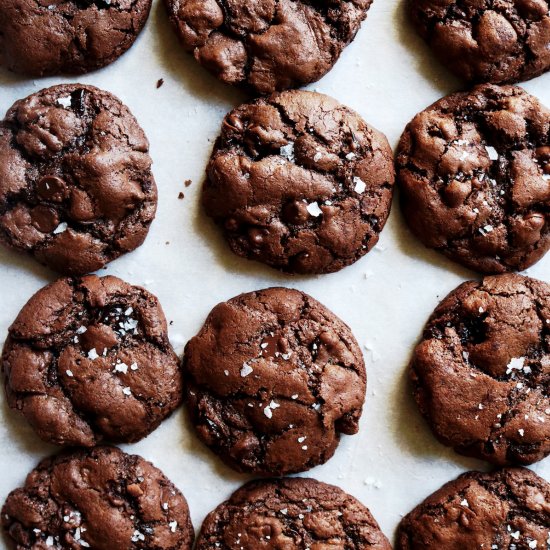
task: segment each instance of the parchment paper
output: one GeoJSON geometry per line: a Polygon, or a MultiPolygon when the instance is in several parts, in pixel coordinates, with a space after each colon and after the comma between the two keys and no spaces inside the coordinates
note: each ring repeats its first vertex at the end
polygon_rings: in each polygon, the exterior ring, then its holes
{"type": "MultiPolygon", "coordinates": [[[[183,51],[169,25],[162,2],[155,0],[150,20],[138,41],[121,59],[105,69],[76,79],[114,92],[131,108],[150,139],[155,175],[159,189],[159,212],[144,246],[108,266],[101,274],[112,274],[149,289],[158,296],[170,321],[170,338],[179,354],[187,340],[197,332],[212,306],[242,292],[277,285],[299,288],[321,301],[351,326],[366,355],[368,374],[367,398],[359,435],[343,438],[334,458],[306,475],[341,486],[368,506],[390,538],[401,517],[440,485],[470,468],[487,469],[483,462],[461,457],[437,443],[413,403],[404,372],[413,347],[429,314],[444,295],[475,274],[424,248],[406,229],[395,200],[392,215],[377,247],[356,264],[336,274],[313,277],[288,277],[266,267],[232,256],[214,225],[203,216],[198,199],[204,168],[224,114],[245,99],[244,95],[218,82],[183,51]],[[158,90],[155,83],[162,77],[165,84],[158,90]],[[194,183],[187,189],[183,184],[188,178],[194,183]],[[177,200],[179,191],[184,191],[185,200],[177,200]]],[[[407,122],[419,111],[447,93],[462,87],[436,60],[407,23],[401,0],[376,0],[357,37],[328,75],[310,88],[330,95],[359,112],[367,121],[385,133],[394,147],[407,122]]],[[[162,469],[186,495],[197,530],[206,514],[249,478],[232,472],[198,442],[181,409],[141,443],[122,447],[128,452],[140,454],[162,469]]],[[[27,472],[43,457],[57,449],[40,442],[26,423],[6,407],[2,392],[0,410],[0,500],[23,482],[27,472]]],[[[57,277],[32,259],[0,249],[0,342],[21,307],[36,290],[57,277]]],[[[74,78],[25,79],[0,71],[0,112],[2,116],[15,100],[55,83],[74,82],[74,78]]],[[[550,73],[522,85],[550,107],[550,73]]],[[[550,254],[527,273],[550,282],[550,254]]],[[[550,459],[532,466],[538,474],[550,481],[550,459]]]]}

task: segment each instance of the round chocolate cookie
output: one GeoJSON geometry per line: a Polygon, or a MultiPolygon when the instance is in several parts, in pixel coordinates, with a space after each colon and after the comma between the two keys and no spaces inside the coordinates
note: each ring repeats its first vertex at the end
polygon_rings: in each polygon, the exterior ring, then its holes
{"type": "Polygon", "coordinates": [[[509,83],[531,79],[550,69],[550,3],[546,0],[468,0],[464,1],[450,0],[408,0],[409,11],[415,27],[444,64],[460,77],[473,82],[509,83]]]}
{"type": "Polygon", "coordinates": [[[366,372],[361,352],[349,328],[323,305],[302,292],[283,288],[271,288],[238,296],[213,308],[199,334],[187,344],[183,363],[187,382],[185,394],[192,421],[200,438],[229,465],[238,471],[265,474],[281,475],[303,471],[325,462],[333,455],[339,441],[339,433],[353,434],[357,432],[366,390],[366,372]]]}
{"type": "Polygon", "coordinates": [[[232,250],[237,255],[257,260],[284,271],[296,273],[324,273],[337,271],[361,258],[376,244],[390,212],[394,180],[393,154],[385,136],[367,124],[358,114],[327,96],[312,92],[290,91],[244,104],[226,116],[207,169],[208,177],[203,190],[203,202],[207,213],[221,226],[232,250]]]}
{"type": "Polygon", "coordinates": [[[206,517],[197,541],[196,550],[215,550],[221,548],[225,550],[290,549],[306,548],[312,550],[344,549],[349,550],[391,550],[391,546],[368,509],[357,500],[337,487],[307,478],[287,478],[252,482],[245,485],[206,517]]]}
{"type": "Polygon", "coordinates": [[[20,411],[43,440],[59,445],[92,446],[103,440],[114,442],[135,442],[149,434],[180,404],[182,396],[182,380],[179,362],[168,340],[166,320],[158,300],[143,288],[132,286],[115,277],[88,276],[80,279],[61,279],[41,289],[25,305],[12,325],[3,350],[2,365],[8,404],[11,408],[20,411]]]}
{"type": "Polygon", "coordinates": [[[482,282],[470,281],[461,285],[447,296],[438,306],[425,327],[422,341],[416,347],[410,366],[410,371],[417,403],[439,440],[459,452],[501,465],[518,463],[529,464],[542,459],[550,453],[550,285],[538,280],[512,274],[484,278],[482,282]]]}
{"type": "Polygon", "coordinates": [[[475,549],[498,550],[525,550],[536,549],[543,550],[547,549],[550,530],[550,484],[530,470],[522,468],[510,468],[491,473],[469,472],[446,484],[403,518],[398,529],[396,550],[471,550],[475,549]]]}
{"type": "Polygon", "coordinates": [[[182,494],[165,476],[162,472],[139,456],[127,454],[114,447],[96,447],[90,450],[77,450],[43,460],[28,476],[24,486],[11,492],[2,510],[2,522],[10,547],[18,550],[29,549],[71,549],[90,548],[94,550],[134,550],[147,548],[153,550],[191,550],[195,538],[186,500],[182,494]]]}
{"type": "Polygon", "coordinates": [[[151,169],[148,141],[133,115],[119,100],[109,93],[90,86],[71,84],[45,89],[15,103],[0,126],[0,241],[10,247],[31,253],[37,260],[55,270],[66,274],[79,275],[95,271],[119,256],[136,248],[144,241],[156,211],[157,191],[151,169]]]}
{"type": "Polygon", "coordinates": [[[470,268],[486,273],[496,273],[525,269],[540,259],[550,247],[549,209],[550,205],[550,111],[519,87],[480,85],[469,92],[455,93],[443,98],[416,116],[408,125],[399,144],[397,163],[403,213],[412,230],[425,245],[470,268]]]}
{"type": "Polygon", "coordinates": [[[45,76],[61,74],[81,74],[100,68],[114,61],[132,45],[147,21],[153,0],[0,0],[0,64],[12,71],[30,76],[45,76]]]}
{"type": "Polygon", "coordinates": [[[244,87],[256,94],[265,94],[291,88],[296,88],[319,79],[329,71],[336,62],[345,47],[353,40],[373,0],[329,0],[322,2],[312,2],[308,0],[165,0],[171,21],[185,49],[194,55],[195,59],[223,82],[244,87]]]}

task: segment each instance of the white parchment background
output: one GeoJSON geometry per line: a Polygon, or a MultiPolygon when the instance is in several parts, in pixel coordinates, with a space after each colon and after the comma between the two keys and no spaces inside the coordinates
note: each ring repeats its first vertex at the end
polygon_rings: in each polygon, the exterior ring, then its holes
{"type": "MultiPolygon", "coordinates": [[[[169,25],[162,3],[155,0],[150,20],[135,46],[112,66],[77,79],[113,92],[131,108],[149,137],[159,193],[158,214],[145,245],[101,271],[147,287],[158,296],[170,321],[170,338],[177,352],[182,353],[185,342],[197,332],[212,306],[242,292],[280,284],[298,288],[320,300],[351,326],[366,355],[368,374],[367,398],[359,435],[344,437],[333,459],[308,473],[317,479],[341,486],[368,506],[390,538],[402,516],[435,489],[467,469],[487,467],[481,462],[460,457],[436,442],[412,402],[405,375],[407,362],[425,321],[440,299],[464,280],[477,276],[423,247],[406,229],[396,203],[378,247],[354,265],[332,275],[291,278],[231,254],[213,224],[204,217],[198,203],[204,168],[224,114],[246,98],[239,92],[222,85],[183,52],[169,25]],[[166,83],[157,91],[155,82],[162,77],[166,83]],[[184,180],[192,179],[193,185],[185,190],[184,180]],[[179,191],[185,192],[185,200],[177,200],[179,191]]],[[[419,111],[447,93],[460,88],[460,83],[438,63],[407,23],[401,0],[376,0],[355,41],[345,51],[332,72],[310,88],[332,96],[359,112],[367,121],[385,133],[394,147],[407,122],[419,111]]],[[[248,478],[228,469],[197,441],[181,409],[145,440],[124,449],[139,454],[161,468],[187,496],[197,530],[205,515],[248,478]]],[[[40,458],[56,450],[38,440],[25,422],[7,409],[2,394],[0,406],[0,500],[21,483],[40,458]]],[[[1,249],[0,254],[0,342],[21,307],[33,293],[56,276],[29,259],[1,249]]],[[[15,100],[55,83],[76,81],[70,78],[29,80],[0,71],[0,112],[2,116],[15,100]]],[[[550,107],[550,73],[522,85],[550,107]]],[[[550,282],[550,254],[527,273],[550,282]]],[[[532,466],[536,472],[550,480],[550,459],[532,466]]]]}

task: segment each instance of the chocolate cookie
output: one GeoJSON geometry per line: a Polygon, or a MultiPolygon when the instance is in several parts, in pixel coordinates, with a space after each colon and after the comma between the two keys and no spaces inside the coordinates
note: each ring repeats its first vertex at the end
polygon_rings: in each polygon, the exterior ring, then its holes
{"type": "Polygon", "coordinates": [[[357,500],[337,487],[307,478],[288,478],[248,483],[237,491],[225,502],[208,515],[203,524],[197,542],[196,550],[214,550],[221,548],[228,550],[257,550],[261,548],[288,549],[308,548],[312,550],[334,549],[359,550],[391,550],[391,546],[368,509],[357,500]]]}
{"type": "Polygon", "coordinates": [[[412,230],[425,245],[470,268],[486,273],[496,273],[525,269],[540,259],[550,247],[549,211],[550,203],[550,111],[519,87],[482,85],[469,92],[450,94],[419,114],[410,122],[401,138],[397,156],[398,178],[400,184],[403,213],[412,230]]]}
{"type": "Polygon", "coordinates": [[[11,327],[3,350],[2,363],[8,404],[13,409],[20,411],[43,440],[59,445],[92,446],[103,440],[114,442],[135,442],[152,432],[181,402],[182,384],[179,360],[169,344],[165,317],[157,299],[143,288],[132,286],[115,277],[88,276],[80,279],[61,279],[47,286],[34,295],[24,307],[11,327]]]}
{"type": "Polygon", "coordinates": [[[132,45],[147,21],[153,0],[0,0],[0,64],[15,72],[33,76],[46,76],[60,74],[81,74],[100,68],[114,61],[132,45]]]}
{"type": "Polygon", "coordinates": [[[366,390],[366,373],[361,352],[349,328],[323,305],[302,292],[283,288],[271,288],[238,296],[213,308],[199,334],[187,344],[184,357],[184,370],[187,378],[186,399],[191,418],[200,438],[229,465],[238,471],[278,475],[303,471],[325,462],[333,455],[339,441],[339,433],[353,434],[357,432],[366,390]]]}
{"type": "Polygon", "coordinates": [[[80,275],[99,269],[112,260],[142,244],[156,211],[157,191],[151,169],[148,141],[133,115],[117,98],[94,87],[70,83],[45,89],[15,103],[0,126],[0,241],[10,247],[31,253],[38,261],[64,274],[80,275]]]}
{"type": "Polygon", "coordinates": [[[284,271],[299,273],[324,273],[337,271],[361,258],[376,244],[390,212],[394,180],[393,154],[385,136],[367,124],[358,114],[325,95],[301,91],[289,91],[242,105],[227,115],[207,169],[208,177],[203,190],[203,202],[207,213],[222,227],[231,248],[237,255],[257,260],[284,271]]]}
{"type": "Polygon", "coordinates": [[[509,83],[531,79],[550,69],[550,3],[546,0],[468,0],[464,1],[450,0],[408,0],[409,11],[415,26],[443,63],[460,77],[473,82],[509,83]]]}
{"type": "Polygon", "coordinates": [[[244,87],[257,94],[265,94],[290,88],[296,88],[319,79],[329,71],[336,62],[345,47],[353,40],[373,0],[330,0],[323,2],[312,2],[308,0],[165,0],[171,21],[185,49],[194,55],[195,59],[223,82],[244,87]]]}
{"type": "Polygon", "coordinates": [[[507,274],[464,283],[448,295],[438,306],[425,327],[423,338],[414,351],[410,371],[417,403],[439,440],[460,453],[484,459],[499,465],[518,463],[529,464],[542,459],[550,453],[550,285],[537,280],[513,274],[507,274]]]}
{"type": "Polygon", "coordinates": [[[467,472],[454,481],[448,483],[429,497],[402,520],[398,530],[396,550],[443,550],[497,549],[521,550],[538,549],[543,550],[547,548],[550,530],[550,484],[529,470],[522,468],[510,468],[491,473],[467,472]]]}
{"type": "Polygon", "coordinates": [[[191,550],[194,536],[187,503],[181,492],[155,466],[136,455],[129,455],[113,447],[97,447],[90,450],[79,450],[43,460],[28,476],[24,486],[11,492],[2,510],[2,524],[11,547],[15,549],[70,549],[91,548],[95,550],[135,550],[144,548],[158,550],[191,550]]]}

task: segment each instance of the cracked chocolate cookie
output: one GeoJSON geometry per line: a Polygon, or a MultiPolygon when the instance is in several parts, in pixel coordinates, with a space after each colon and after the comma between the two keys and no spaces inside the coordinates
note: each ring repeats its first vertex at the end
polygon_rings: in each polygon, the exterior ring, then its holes
{"type": "Polygon", "coordinates": [[[233,252],[240,256],[259,261],[278,269],[293,273],[325,273],[337,271],[361,258],[376,244],[390,212],[394,180],[393,154],[385,136],[364,122],[358,114],[326,95],[301,91],[290,91],[244,104],[226,116],[207,169],[207,179],[203,191],[203,202],[206,212],[220,225],[233,252]]]}
{"type": "Polygon", "coordinates": [[[12,325],[3,350],[2,365],[8,405],[22,414],[42,439],[53,444],[69,446],[92,446],[104,440],[115,442],[135,442],[149,434],[180,404],[182,397],[182,379],[179,361],[168,340],[166,320],[158,300],[143,288],[132,286],[115,277],[88,276],[80,279],[61,279],[43,288],[27,302],[12,325]]]}
{"type": "Polygon", "coordinates": [[[2,524],[11,548],[18,549],[55,549],[134,550],[146,548],[153,550],[191,550],[194,538],[194,533],[186,500],[182,494],[165,476],[162,472],[139,456],[127,454],[114,447],[97,447],[90,450],[79,450],[44,459],[28,476],[24,486],[11,492],[2,510],[2,524]]]}
{"type": "Polygon", "coordinates": [[[145,238],[156,212],[157,190],[151,170],[148,141],[133,115],[119,100],[109,93],[90,86],[70,84],[45,89],[15,103],[0,124],[0,241],[9,247],[32,254],[38,261],[61,273],[79,275],[98,270],[109,262],[141,245],[145,238]]]}
{"type": "Polygon", "coordinates": [[[373,0],[330,0],[322,2],[306,0],[165,0],[170,19],[185,49],[194,55],[195,59],[223,82],[247,88],[255,94],[266,94],[290,88],[296,88],[319,79],[333,67],[344,49],[354,38],[373,0]]]}
{"type": "Polygon", "coordinates": [[[218,305],[212,310],[200,332],[186,346],[183,364],[187,383],[185,397],[192,421],[201,440],[230,466],[239,471],[260,474],[281,475],[303,471],[325,462],[333,455],[342,433],[351,435],[357,432],[366,390],[366,372],[361,352],[349,328],[323,305],[304,293],[286,288],[271,288],[241,295],[218,305]]]}
{"type": "Polygon", "coordinates": [[[461,0],[408,0],[408,7],[413,22],[419,32],[446,66],[460,77],[472,82],[511,83],[531,79],[550,69],[550,3],[546,0],[461,0]]]}
{"type": "Polygon", "coordinates": [[[550,453],[550,286],[544,282],[514,274],[507,274],[464,283],[448,295],[438,306],[425,327],[422,340],[415,349],[410,367],[415,399],[438,439],[458,452],[502,465],[518,463],[529,464],[542,459],[550,453]]]}
{"type": "Polygon", "coordinates": [[[228,550],[253,550],[273,548],[322,550],[332,548],[351,550],[391,550],[391,546],[368,509],[357,500],[337,487],[307,478],[289,478],[252,482],[245,485],[207,516],[202,526],[197,542],[196,550],[214,550],[221,548],[228,550]]]}
{"type": "Polygon", "coordinates": [[[60,74],[81,74],[98,69],[114,61],[130,48],[146,23],[153,0],[0,0],[0,64],[12,71],[30,76],[48,76],[60,74]]]}
{"type": "Polygon", "coordinates": [[[470,268],[485,273],[497,273],[525,269],[539,260],[550,247],[549,209],[550,205],[550,111],[519,87],[481,85],[468,92],[450,94],[420,113],[410,122],[401,138],[398,150],[397,163],[403,213],[411,229],[425,245],[470,268]]]}
{"type": "Polygon", "coordinates": [[[550,538],[550,485],[542,478],[526,468],[510,468],[491,473],[469,472],[446,484],[403,518],[398,529],[396,550],[467,550],[474,549],[515,550],[546,549],[550,538]]]}

